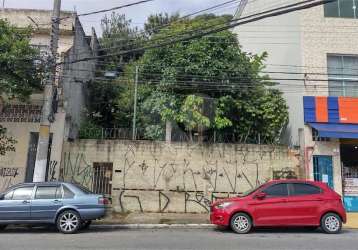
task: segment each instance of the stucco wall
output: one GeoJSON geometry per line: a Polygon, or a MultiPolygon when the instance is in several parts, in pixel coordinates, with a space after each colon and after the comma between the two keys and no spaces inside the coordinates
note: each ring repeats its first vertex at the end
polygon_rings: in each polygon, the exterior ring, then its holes
{"type": "MultiPolygon", "coordinates": [[[[38,123],[2,122],[1,125],[7,129],[7,134],[18,141],[15,145],[16,151],[7,153],[5,156],[0,156],[0,191],[2,191],[11,185],[26,181],[25,180],[30,137],[30,132],[38,132],[40,124],[38,123]]],[[[53,135],[52,147],[49,170],[48,174],[49,180],[58,178],[59,174],[59,170],[62,152],[64,128],[64,121],[65,117],[64,113],[61,112],[56,114],[55,121],[51,126],[51,132],[53,135]]]]}
{"type": "Polygon", "coordinates": [[[297,156],[285,147],[277,146],[242,145],[224,144],[205,145],[193,144],[181,144],[177,143],[167,144],[163,142],[146,142],[80,140],[72,143],[65,143],[63,153],[60,177],[67,181],[76,182],[92,188],[93,176],[93,163],[106,162],[113,163],[112,195],[114,207],[118,211],[171,212],[207,212],[208,208],[206,202],[219,197],[227,197],[246,191],[259,184],[273,178],[274,171],[278,174],[283,174],[287,171],[298,172],[299,161],[297,156]]]}

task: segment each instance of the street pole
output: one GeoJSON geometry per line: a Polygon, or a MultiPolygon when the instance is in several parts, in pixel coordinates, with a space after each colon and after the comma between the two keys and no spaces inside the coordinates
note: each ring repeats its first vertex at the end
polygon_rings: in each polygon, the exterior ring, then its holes
{"type": "Polygon", "coordinates": [[[136,66],[135,79],[134,100],[134,104],[133,119],[133,123],[132,130],[133,128],[132,135],[132,140],[136,140],[136,124],[137,106],[137,96],[138,82],[138,78],[139,68],[140,67],[136,66]]]}
{"type": "Polygon", "coordinates": [[[44,87],[44,101],[42,110],[41,121],[39,132],[39,137],[37,149],[36,159],[33,178],[33,182],[41,182],[45,181],[46,177],[46,169],[47,165],[48,153],[50,134],[50,126],[51,124],[50,117],[52,114],[53,92],[56,75],[56,62],[58,46],[59,34],[60,11],[61,7],[61,0],[54,0],[54,6],[52,16],[51,39],[50,43],[51,57],[51,62],[49,76],[47,81],[44,87]]]}

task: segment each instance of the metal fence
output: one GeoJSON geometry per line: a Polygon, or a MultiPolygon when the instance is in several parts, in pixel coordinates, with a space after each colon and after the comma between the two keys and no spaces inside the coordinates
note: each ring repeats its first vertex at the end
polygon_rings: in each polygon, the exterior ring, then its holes
{"type": "Polygon", "coordinates": [[[127,128],[91,128],[81,132],[80,135],[80,139],[91,139],[112,140],[117,140],[124,139],[122,140],[130,139],[131,137],[131,130],[127,128]]]}
{"type": "MultiPolygon", "coordinates": [[[[172,132],[171,142],[182,142],[209,143],[237,143],[260,144],[276,144],[275,142],[267,140],[263,138],[258,135],[254,138],[250,138],[245,135],[241,135],[237,133],[218,133],[215,131],[207,131],[201,134],[197,133],[192,133],[191,137],[187,131],[176,130],[172,132]]],[[[131,128],[91,128],[81,132],[80,139],[88,139],[111,140],[132,140],[133,138],[132,132],[131,128]]],[[[146,136],[144,130],[138,129],[136,132],[136,140],[154,140],[146,136]]],[[[164,137],[155,139],[157,141],[164,141],[166,137],[162,136],[164,137]]]]}

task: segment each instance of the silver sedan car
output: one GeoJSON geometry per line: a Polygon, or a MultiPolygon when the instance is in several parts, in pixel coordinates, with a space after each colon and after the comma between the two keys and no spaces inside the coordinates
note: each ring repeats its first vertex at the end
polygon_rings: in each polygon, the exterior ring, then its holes
{"type": "Polygon", "coordinates": [[[4,192],[0,194],[0,230],[5,229],[7,225],[14,224],[26,224],[30,225],[43,224],[52,224],[56,225],[59,231],[66,234],[76,233],[80,229],[89,227],[91,221],[104,217],[105,213],[105,208],[108,203],[108,199],[101,195],[93,194],[85,188],[79,185],[61,182],[47,182],[45,183],[29,183],[19,184],[11,187],[4,192]]]}

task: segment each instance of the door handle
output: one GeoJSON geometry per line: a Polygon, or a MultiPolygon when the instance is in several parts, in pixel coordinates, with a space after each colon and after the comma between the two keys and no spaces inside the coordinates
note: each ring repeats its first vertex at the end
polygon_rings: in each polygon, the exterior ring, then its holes
{"type": "Polygon", "coordinates": [[[60,200],[53,200],[54,203],[60,203],[60,200]]]}
{"type": "Polygon", "coordinates": [[[26,200],[25,200],[21,203],[25,204],[29,204],[31,202],[26,200]]]}

